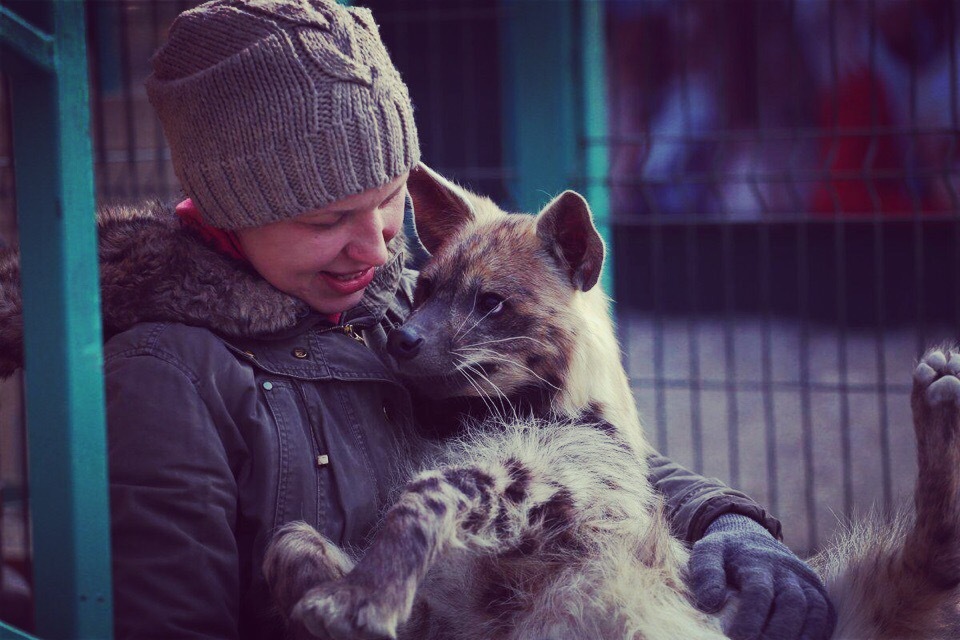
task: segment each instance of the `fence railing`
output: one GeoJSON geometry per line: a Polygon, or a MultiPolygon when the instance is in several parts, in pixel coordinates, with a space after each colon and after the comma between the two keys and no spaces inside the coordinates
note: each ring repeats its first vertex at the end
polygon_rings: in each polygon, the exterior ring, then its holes
{"type": "MultiPolygon", "coordinates": [[[[425,160],[437,169],[513,208],[533,208],[564,185],[581,189],[605,212],[616,266],[611,272],[626,363],[652,440],[677,461],[730,482],[769,505],[784,521],[788,543],[809,552],[827,540],[841,517],[874,504],[890,509],[910,495],[915,467],[907,399],[912,362],[927,345],[957,338],[960,325],[960,238],[958,176],[960,128],[960,65],[957,3],[802,0],[618,0],[563,3],[501,0],[370,0],[369,5],[414,98],[425,160]]],[[[149,58],[177,13],[197,3],[191,0],[100,0],[86,3],[96,195],[102,203],[179,196],[160,128],[141,89],[149,58]]],[[[16,244],[8,109],[0,99],[0,243],[16,244]]],[[[7,479],[6,497],[21,494],[17,482],[7,479]]],[[[0,471],[15,464],[3,452],[0,471]]],[[[18,517],[7,517],[3,526],[17,528],[18,517]]]]}

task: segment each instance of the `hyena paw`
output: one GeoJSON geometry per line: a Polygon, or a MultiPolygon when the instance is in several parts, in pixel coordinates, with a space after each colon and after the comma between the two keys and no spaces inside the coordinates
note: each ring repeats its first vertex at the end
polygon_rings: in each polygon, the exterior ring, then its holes
{"type": "Polygon", "coordinates": [[[295,522],[282,526],[268,547],[263,565],[263,571],[275,601],[283,614],[288,616],[295,605],[309,590],[322,584],[343,578],[353,567],[353,562],[344,552],[314,529],[304,522],[295,522]]]}
{"type": "Polygon", "coordinates": [[[323,585],[308,592],[294,608],[292,617],[297,620],[314,636],[331,640],[394,640],[397,636],[397,629],[402,617],[400,608],[389,605],[386,586],[377,587],[352,583],[348,579],[323,585]]]}
{"type": "Polygon", "coordinates": [[[946,405],[960,409],[960,357],[960,353],[944,349],[933,349],[927,352],[916,368],[914,375],[914,397],[930,407],[934,407],[946,405]]]}

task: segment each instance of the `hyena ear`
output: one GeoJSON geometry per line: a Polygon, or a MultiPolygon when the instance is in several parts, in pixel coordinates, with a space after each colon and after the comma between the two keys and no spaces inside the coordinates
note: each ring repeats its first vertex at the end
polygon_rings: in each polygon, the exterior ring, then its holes
{"type": "Polygon", "coordinates": [[[413,202],[415,227],[422,243],[429,253],[434,254],[444,242],[452,237],[464,226],[475,218],[468,192],[442,177],[424,164],[420,163],[411,171],[407,184],[409,193],[413,202]]]}
{"type": "Polygon", "coordinates": [[[592,221],[592,217],[588,203],[581,195],[573,191],[565,191],[548,204],[537,217],[537,235],[566,270],[573,285],[581,291],[588,291],[595,286],[599,279],[604,257],[604,244],[592,221]]]}

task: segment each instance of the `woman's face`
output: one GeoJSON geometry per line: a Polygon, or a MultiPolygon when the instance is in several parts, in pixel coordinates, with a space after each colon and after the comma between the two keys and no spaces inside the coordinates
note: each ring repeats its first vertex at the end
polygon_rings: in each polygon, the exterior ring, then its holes
{"type": "Polygon", "coordinates": [[[374,276],[374,269],[386,263],[388,256],[386,245],[398,232],[402,225],[408,173],[383,186],[368,190],[290,219],[236,232],[242,249],[253,266],[268,282],[278,289],[302,300],[320,313],[331,314],[342,312],[356,305],[374,276]]]}

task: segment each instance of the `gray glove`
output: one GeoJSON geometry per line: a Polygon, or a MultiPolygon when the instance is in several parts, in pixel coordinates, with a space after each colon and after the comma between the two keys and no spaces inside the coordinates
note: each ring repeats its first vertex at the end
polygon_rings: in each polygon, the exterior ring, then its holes
{"type": "Polygon", "coordinates": [[[814,571],[754,520],[738,514],[726,514],[717,518],[707,529],[703,538],[694,544],[690,561],[690,583],[699,607],[710,614],[719,611],[733,591],[739,592],[740,604],[727,634],[734,640],[825,640],[831,637],[836,621],[836,613],[828,598],[823,584],[814,571]]]}

